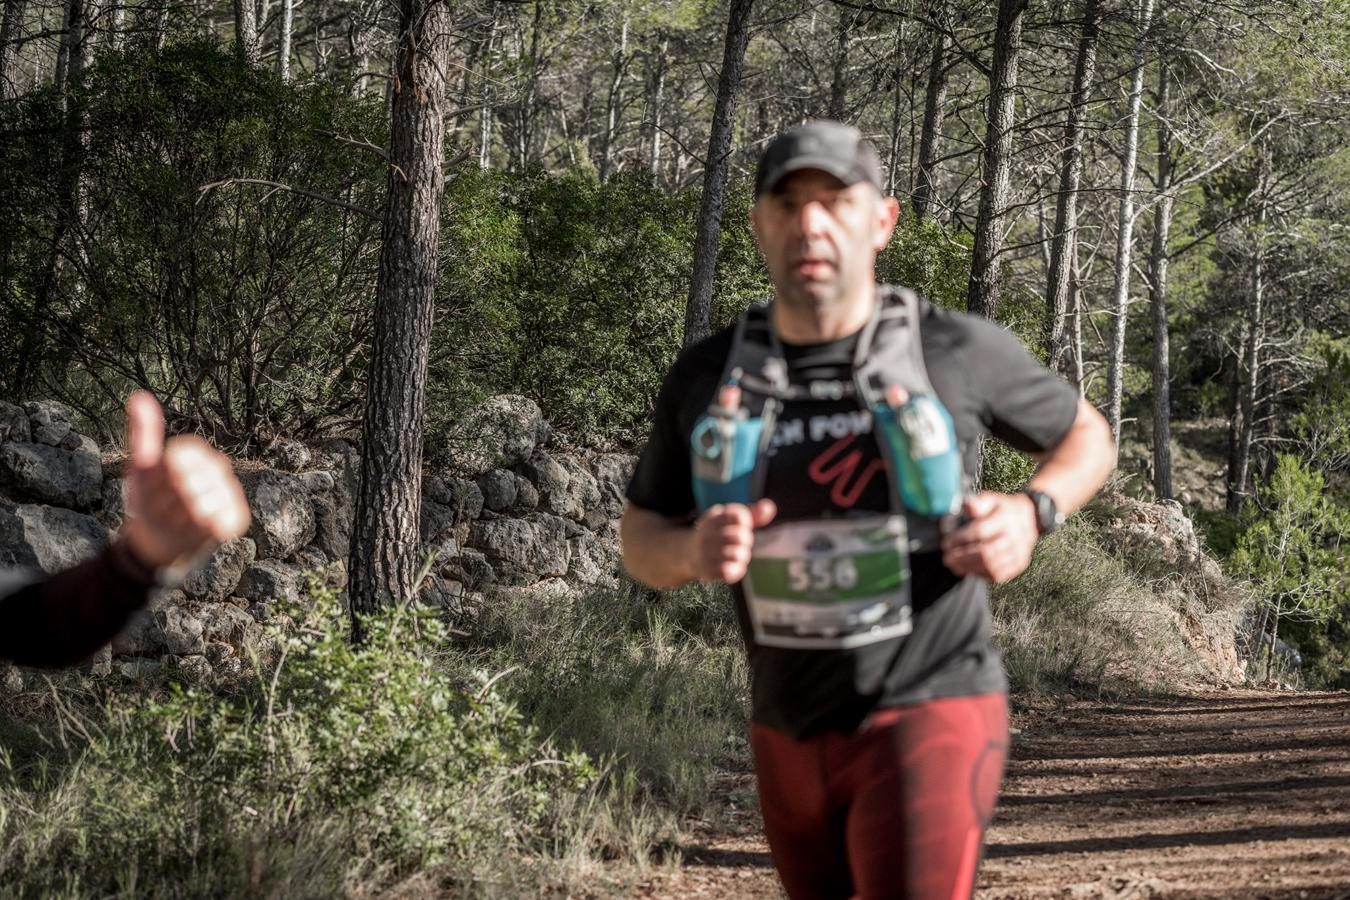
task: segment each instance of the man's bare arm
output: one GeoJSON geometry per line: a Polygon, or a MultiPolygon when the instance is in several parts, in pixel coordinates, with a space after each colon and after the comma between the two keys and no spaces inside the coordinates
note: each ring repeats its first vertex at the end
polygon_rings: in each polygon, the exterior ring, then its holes
{"type": "Polygon", "coordinates": [[[632,577],[654,588],[663,589],[677,587],[695,580],[738,582],[745,575],[754,541],[754,529],[768,525],[776,514],[776,505],[763,498],[752,505],[730,504],[713,506],[691,525],[627,503],[621,522],[621,535],[625,566],[632,577]]]}
{"type": "Polygon", "coordinates": [[[681,524],[659,513],[627,503],[620,524],[624,564],[630,575],[635,579],[653,588],[662,589],[678,587],[694,580],[694,529],[692,524],[681,524]]]}
{"type": "Polygon", "coordinates": [[[1027,487],[1047,494],[1055,500],[1057,508],[1068,517],[1091,499],[1104,484],[1115,467],[1116,456],[1109,424],[1097,409],[1087,401],[1080,399],[1074,423],[1059,445],[1044,454],[1037,454],[1040,464],[1037,471],[1028,483],[1027,487]]]}
{"type": "MultiPolygon", "coordinates": [[[[986,491],[967,499],[964,509],[969,522],[942,540],[944,564],[956,574],[979,576],[999,583],[1018,576],[1028,565],[1040,532],[1034,502],[1026,495],[986,491]]],[[[1039,455],[1040,465],[1027,487],[1047,493],[1065,515],[1070,515],[1090,499],[1105,482],[1115,464],[1115,453],[1108,425],[1098,410],[1081,399],[1070,431],[1054,449],[1039,455]]]]}

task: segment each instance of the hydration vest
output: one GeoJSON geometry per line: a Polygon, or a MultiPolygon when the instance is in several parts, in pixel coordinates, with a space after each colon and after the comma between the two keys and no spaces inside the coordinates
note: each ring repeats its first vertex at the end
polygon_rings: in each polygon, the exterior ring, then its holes
{"type": "Polygon", "coordinates": [[[924,362],[920,334],[920,304],[917,296],[907,288],[879,284],[872,316],[858,337],[851,380],[819,380],[799,385],[790,384],[786,359],[767,304],[752,305],[738,322],[718,392],[707,411],[696,424],[691,437],[694,497],[701,512],[723,503],[751,503],[762,495],[769,448],[779,413],[787,401],[856,398],[859,407],[872,413],[873,427],[890,480],[891,512],[905,517],[913,545],[928,545],[945,529],[944,520],[959,513],[966,488],[962,459],[951,417],[933,389],[924,362]]]}

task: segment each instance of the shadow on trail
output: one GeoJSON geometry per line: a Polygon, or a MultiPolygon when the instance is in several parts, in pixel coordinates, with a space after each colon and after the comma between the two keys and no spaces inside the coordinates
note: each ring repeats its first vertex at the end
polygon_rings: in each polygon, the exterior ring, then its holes
{"type": "Polygon", "coordinates": [[[1216,831],[1194,831],[1166,834],[1141,834],[1113,837],[1038,842],[993,844],[988,847],[985,855],[987,859],[1034,856],[1065,853],[1095,853],[1130,850],[1251,843],[1257,841],[1277,841],[1299,839],[1350,838],[1350,820],[1303,826],[1266,826],[1216,831]]]}
{"type": "Polygon", "coordinates": [[[1005,795],[999,799],[999,808],[1067,803],[1111,805],[1144,800],[1157,800],[1181,803],[1195,802],[1208,803],[1223,802],[1225,798],[1240,795],[1280,794],[1289,791],[1350,787],[1350,775],[1220,783],[1198,783],[1191,787],[1175,786],[1131,790],[1115,789],[1042,795],[1005,795]]]}
{"type": "Polygon", "coordinates": [[[685,867],[696,866],[714,868],[773,868],[771,856],[767,851],[744,851],[723,849],[696,844],[681,848],[685,867]]]}
{"type": "MultiPolygon", "coordinates": [[[[1266,741],[1237,736],[1225,746],[1197,747],[1186,740],[1201,732],[1178,731],[1175,735],[1170,735],[1160,744],[1126,749],[1098,745],[1085,750],[1060,751],[1054,748],[1054,741],[1042,739],[1034,744],[1024,745],[1014,759],[1045,761],[1131,759],[1182,756],[1242,756],[1254,754],[1326,749],[1329,739],[1325,736],[1312,736],[1307,738],[1266,741]]],[[[1130,741],[1132,736],[1122,736],[1121,740],[1130,741]]],[[[1350,758],[1350,747],[1345,757],[1350,758]]]]}
{"type": "Polygon", "coordinates": [[[1292,694],[1288,703],[1273,704],[1266,700],[1235,700],[1231,704],[1215,705],[1212,698],[1196,698],[1176,697],[1162,698],[1128,706],[1106,705],[1086,710],[1082,714],[1114,716],[1149,717],[1173,715],[1229,715],[1235,712],[1251,713],[1268,712],[1296,713],[1299,709],[1345,707],[1350,714],[1350,698],[1343,695],[1318,695],[1302,698],[1292,694]]]}

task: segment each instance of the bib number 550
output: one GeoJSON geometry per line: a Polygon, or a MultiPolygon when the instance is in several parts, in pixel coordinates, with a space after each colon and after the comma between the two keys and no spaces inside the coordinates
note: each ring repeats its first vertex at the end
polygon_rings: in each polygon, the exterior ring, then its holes
{"type": "Polygon", "coordinates": [[[858,573],[853,560],[850,556],[832,559],[796,559],[788,561],[787,568],[789,588],[795,592],[841,590],[850,590],[858,584],[858,573]]]}

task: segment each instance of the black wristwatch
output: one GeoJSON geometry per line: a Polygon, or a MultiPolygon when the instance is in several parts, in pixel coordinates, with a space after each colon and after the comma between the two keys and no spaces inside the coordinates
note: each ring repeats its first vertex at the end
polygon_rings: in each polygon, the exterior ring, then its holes
{"type": "Polygon", "coordinates": [[[1064,514],[1059,511],[1053,498],[1046,493],[1026,487],[1022,492],[1032,500],[1036,513],[1038,531],[1041,536],[1053,532],[1063,525],[1065,518],[1064,514]]]}

